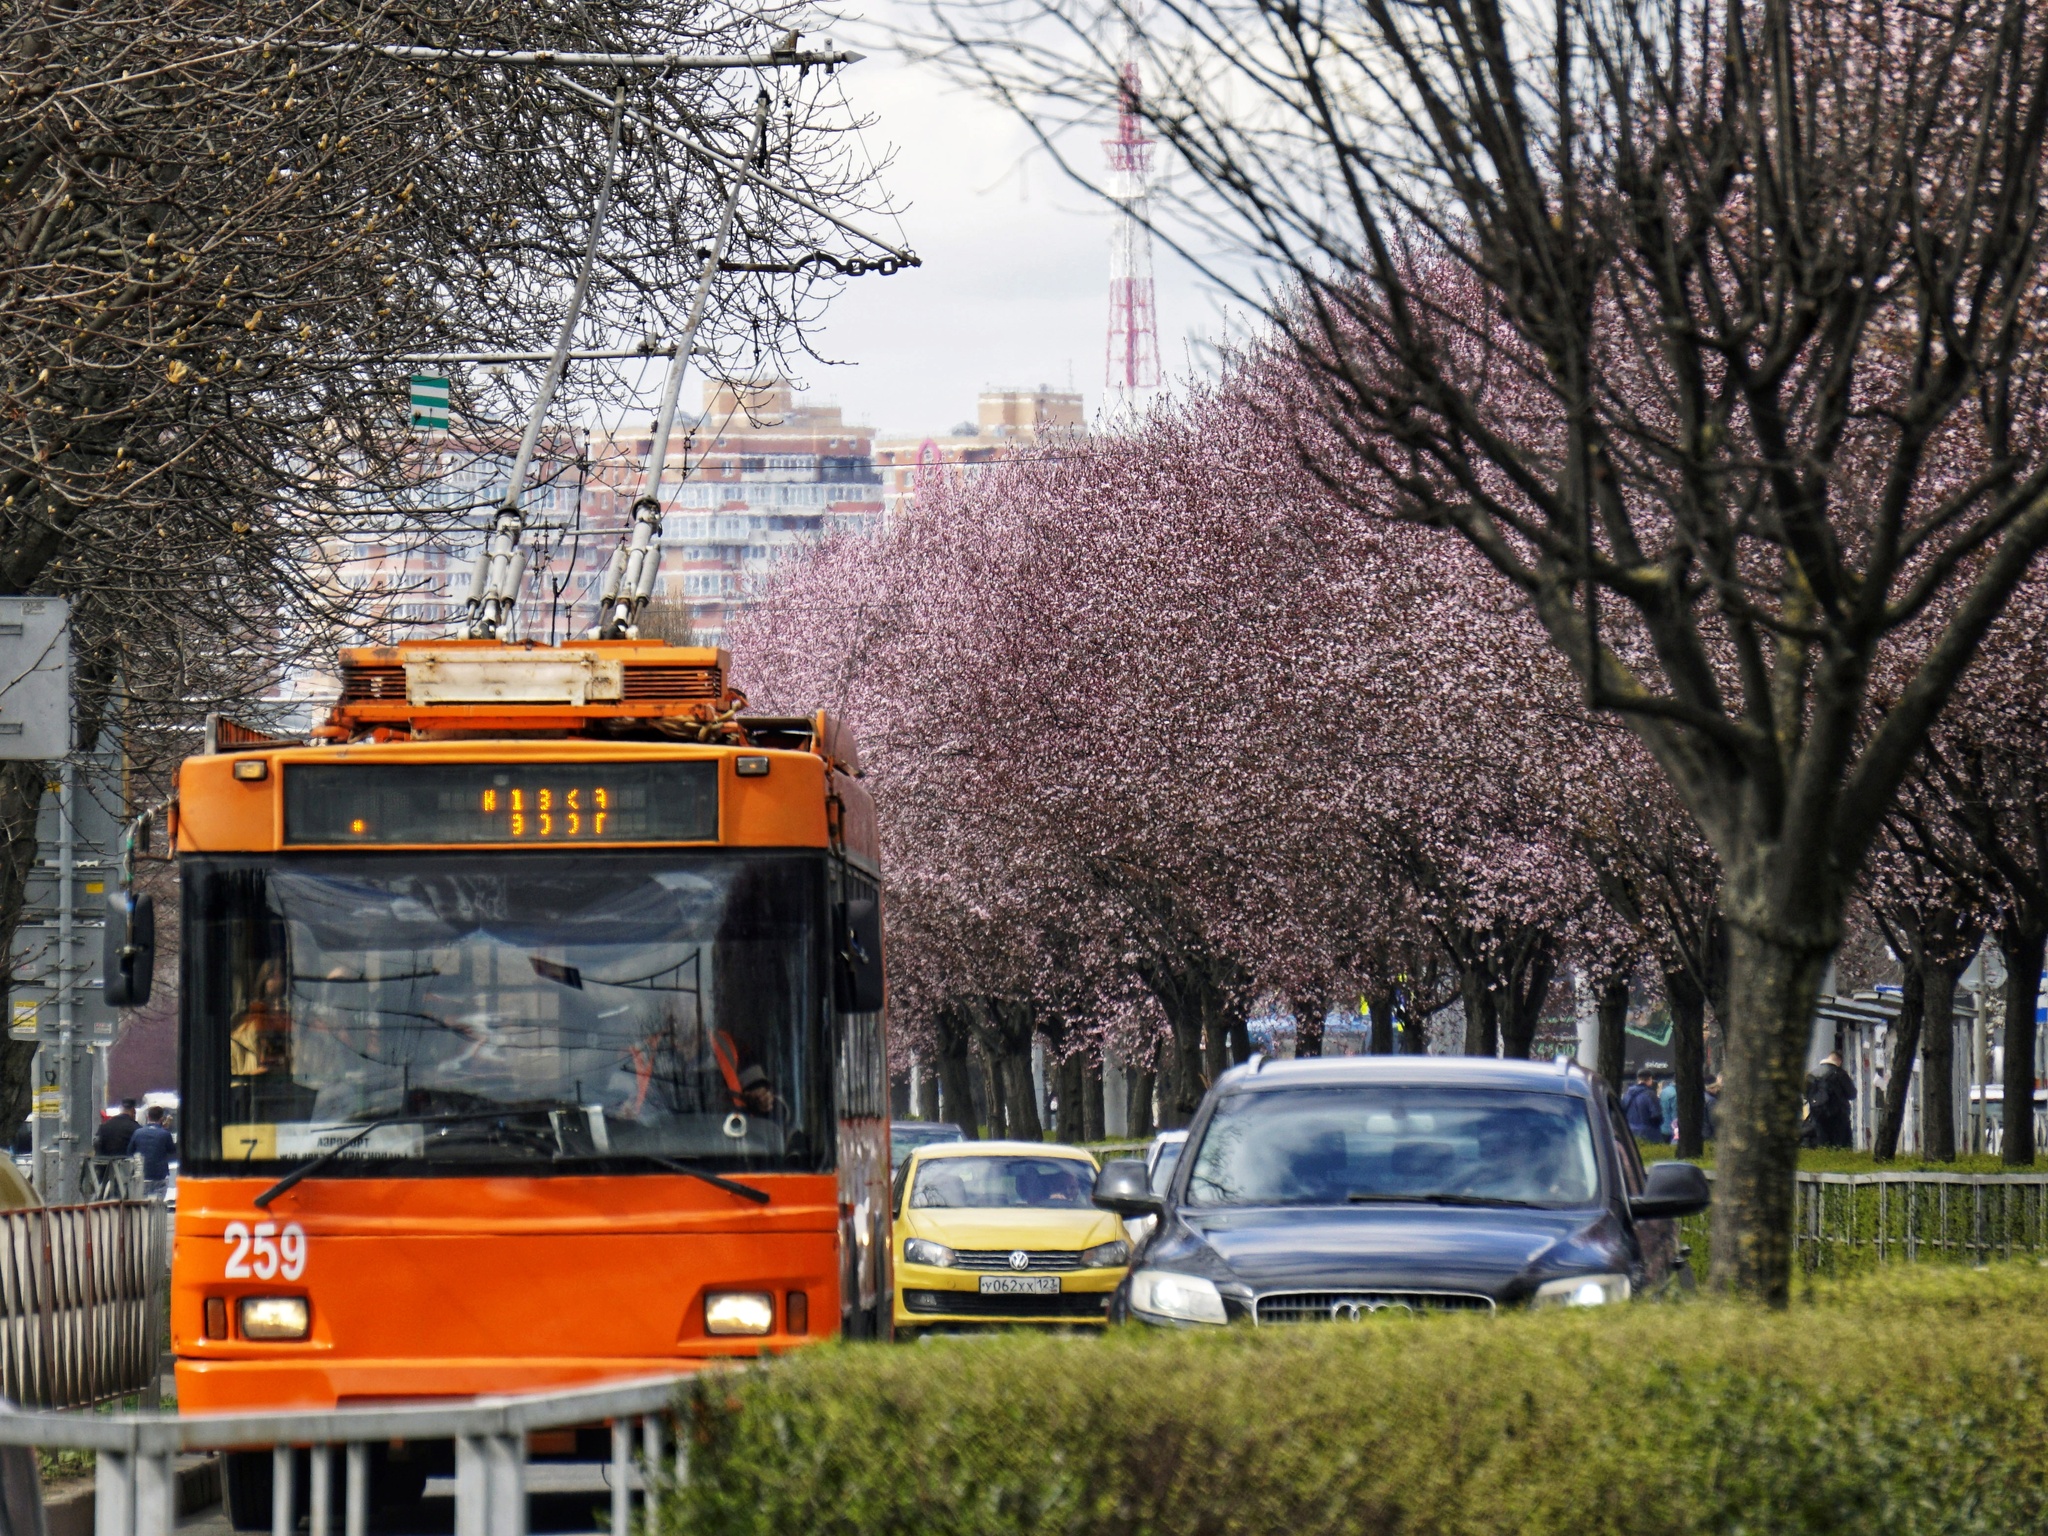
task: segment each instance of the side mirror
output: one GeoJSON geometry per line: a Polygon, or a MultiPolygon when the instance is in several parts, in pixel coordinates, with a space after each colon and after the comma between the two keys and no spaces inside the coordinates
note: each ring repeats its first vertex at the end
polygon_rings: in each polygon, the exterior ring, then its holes
{"type": "Polygon", "coordinates": [[[1667,1161],[1654,1164],[1649,1169],[1644,1192],[1630,1197],[1630,1214],[1637,1219],[1668,1219],[1696,1214],[1709,1208],[1712,1196],[1711,1186],[1703,1170],[1689,1163],[1667,1161]]]}
{"type": "Polygon", "coordinates": [[[103,995],[108,1007],[133,1008],[145,1006],[150,999],[155,958],[155,930],[153,897],[120,888],[109,894],[104,936],[103,995]]]}
{"type": "Polygon", "coordinates": [[[835,975],[835,1002],[840,1013],[867,1013],[881,1010],[884,1000],[880,900],[860,897],[839,904],[835,975]]]}
{"type": "Polygon", "coordinates": [[[1116,1159],[1106,1163],[1097,1175],[1092,1197],[1094,1205],[1126,1217],[1159,1215],[1163,1209],[1163,1198],[1152,1190],[1145,1162],[1138,1159],[1116,1159]]]}

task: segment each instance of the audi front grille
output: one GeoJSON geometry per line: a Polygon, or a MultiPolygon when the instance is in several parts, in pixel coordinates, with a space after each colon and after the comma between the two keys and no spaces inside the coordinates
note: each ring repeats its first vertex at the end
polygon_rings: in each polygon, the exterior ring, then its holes
{"type": "Polygon", "coordinates": [[[1274,1293],[1257,1298],[1256,1321],[1261,1324],[1344,1321],[1361,1321],[1381,1311],[1432,1312],[1456,1311],[1491,1312],[1496,1308],[1492,1299],[1482,1294],[1450,1292],[1378,1290],[1274,1293]]]}

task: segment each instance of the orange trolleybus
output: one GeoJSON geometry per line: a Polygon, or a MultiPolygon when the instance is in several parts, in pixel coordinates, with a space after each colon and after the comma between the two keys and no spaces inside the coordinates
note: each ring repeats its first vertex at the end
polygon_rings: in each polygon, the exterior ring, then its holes
{"type": "MultiPolygon", "coordinates": [[[[748,718],[722,652],[616,640],[544,646],[458,640],[343,652],[343,699],[312,742],[288,743],[223,724],[180,773],[174,838],[182,885],[181,1152],[172,1317],[180,1407],[203,1412],[444,1399],[662,1372],[834,1335],[877,1336],[889,1329],[888,1157],[875,824],[850,741],[827,718],[748,718]]],[[[229,1479],[237,1525],[269,1524],[268,1454],[235,1458],[229,1479]]],[[[376,1471],[387,1498],[417,1490],[433,1450],[396,1450],[376,1471]]]]}

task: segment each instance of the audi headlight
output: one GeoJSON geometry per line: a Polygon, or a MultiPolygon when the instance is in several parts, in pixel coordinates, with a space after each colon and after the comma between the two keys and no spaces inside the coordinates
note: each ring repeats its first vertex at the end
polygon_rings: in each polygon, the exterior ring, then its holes
{"type": "Polygon", "coordinates": [[[268,1341],[305,1339],[310,1333],[310,1313],[307,1299],[300,1296],[246,1297],[239,1300],[238,1309],[241,1336],[246,1339],[268,1341]]]}
{"type": "Polygon", "coordinates": [[[772,1332],[774,1321],[774,1300],[772,1294],[756,1292],[710,1292],[705,1296],[705,1330],[711,1335],[764,1335],[772,1332]]]}
{"type": "Polygon", "coordinates": [[[1140,1270],[1131,1277],[1130,1305],[1134,1311],[1176,1321],[1221,1325],[1228,1321],[1221,1294],[1213,1283],[1204,1278],[1159,1270],[1140,1270]]]}
{"type": "Polygon", "coordinates": [[[904,1259],[908,1263],[937,1267],[952,1267],[956,1261],[956,1252],[945,1245],[925,1239],[911,1238],[906,1240],[904,1247],[904,1259]]]}
{"type": "Polygon", "coordinates": [[[1556,1280],[1539,1285],[1532,1299],[1532,1305],[1537,1307],[1554,1306],[1588,1307],[1628,1301],[1632,1290],[1629,1278],[1621,1274],[1579,1276],[1556,1280]]]}
{"type": "Polygon", "coordinates": [[[1125,1240],[1117,1239],[1097,1245],[1082,1251],[1079,1260],[1081,1268],[1100,1268],[1121,1266],[1127,1263],[1129,1258],[1129,1244],[1125,1240]]]}

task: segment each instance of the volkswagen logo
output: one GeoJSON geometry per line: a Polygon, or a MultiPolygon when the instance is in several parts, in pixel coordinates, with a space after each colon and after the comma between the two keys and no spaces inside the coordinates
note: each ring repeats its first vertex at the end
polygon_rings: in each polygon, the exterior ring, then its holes
{"type": "Polygon", "coordinates": [[[1369,1298],[1341,1299],[1331,1304],[1329,1315],[1333,1321],[1359,1321],[1366,1316],[1384,1310],[1395,1310],[1405,1312],[1413,1310],[1406,1303],[1388,1298],[1371,1297],[1369,1298]]]}
{"type": "Polygon", "coordinates": [[[1022,1250],[1012,1251],[1009,1257],[1009,1265],[1014,1270],[1022,1271],[1028,1269],[1030,1261],[1028,1253],[1022,1250]]]}

